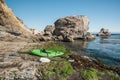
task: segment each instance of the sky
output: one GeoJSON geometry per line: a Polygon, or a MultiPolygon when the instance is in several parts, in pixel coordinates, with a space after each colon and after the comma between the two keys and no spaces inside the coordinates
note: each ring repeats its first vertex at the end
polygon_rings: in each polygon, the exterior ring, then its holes
{"type": "Polygon", "coordinates": [[[84,15],[88,17],[90,21],[89,28],[89,32],[99,32],[101,28],[104,28],[109,29],[110,32],[116,33],[120,33],[120,0],[5,0],[7,4],[13,11],[16,16],[23,20],[24,24],[28,26],[30,28],[34,28],[40,31],[43,31],[46,26],[49,25],[54,25],[54,23],[57,19],[66,17],[67,16],[84,15]]]}

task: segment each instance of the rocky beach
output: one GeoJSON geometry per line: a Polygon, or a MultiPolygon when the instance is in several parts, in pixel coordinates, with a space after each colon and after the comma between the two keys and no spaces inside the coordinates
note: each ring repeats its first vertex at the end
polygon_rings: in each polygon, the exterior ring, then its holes
{"type": "MultiPolygon", "coordinates": [[[[62,44],[70,43],[74,43],[77,41],[75,40],[80,40],[85,41],[81,44],[77,43],[80,47],[86,48],[86,43],[84,42],[87,42],[95,40],[96,36],[88,32],[89,28],[90,28],[89,25],[90,21],[87,16],[69,16],[62,18],[57,19],[54,23],[54,25],[47,25],[43,32],[38,32],[38,31],[34,29],[30,29],[29,27],[25,26],[22,20],[15,16],[11,9],[8,7],[4,0],[0,0],[0,80],[120,80],[120,68],[115,66],[110,66],[106,65],[103,61],[99,59],[93,58],[85,54],[87,54],[88,53],[80,49],[78,53],[78,51],[73,49],[68,45],[66,46],[62,44]],[[33,55],[30,54],[33,49],[50,49],[63,52],[65,54],[64,55],[57,57],[44,57],[33,55]],[[40,60],[43,58],[45,58],[49,60],[49,62],[45,62],[40,60]]],[[[112,34],[107,30],[109,29],[101,29],[101,31],[96,35],[101,36],[109,36],[112,34]]]]}

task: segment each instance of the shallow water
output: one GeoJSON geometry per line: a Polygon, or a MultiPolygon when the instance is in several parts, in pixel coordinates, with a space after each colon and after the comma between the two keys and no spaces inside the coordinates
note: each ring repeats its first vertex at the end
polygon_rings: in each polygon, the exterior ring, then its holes
{"type": "Polygon", "coordinates": [[[82,54],[88,55],[89,56],[93,58],[102,60],[103,62],[109,66],[113,66],[120,67],[120,34],[114,34],[109,37],[107,38],[101,38],[96,36],[96,39],[94,41],[90,41],[90,42],[78,40],[72,43],[70,42],[60,42],[70,49],[77,52],[81,54],[81,52],[82,50],[82,54]]]}

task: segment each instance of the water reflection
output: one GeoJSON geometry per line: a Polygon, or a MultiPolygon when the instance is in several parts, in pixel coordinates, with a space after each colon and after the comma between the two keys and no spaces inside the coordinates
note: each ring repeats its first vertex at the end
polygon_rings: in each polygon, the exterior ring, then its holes
{"type": "Polygon", "coordinates": [[[100,37],[100,42],[101,44],[106,43],[107,43],[109,42],[105,39],[108,39],[108,37],[100,37]]]}
{"type": "Polygon", "coordinates": [[[66,47],[66,48],[75,52],[78,54],[80,54],[82,56],[87,55],[87,53],[85,51],[88,46],[88,42],[86,41],[75,41],[73,42],[56,42],[63,45],[66,47]]]}
{"type": "Polygon", "coordinates": [[[103,44],[107,43],[112,44],[120,44],[120,39],[114,39],[110,37],[111,38],[100,38],[100,43],[103,44]]]}
{"type": "Polygon", "coordinates": [[[60,44],[61,44],[70,49],[75,50],[75,51],[79,49],[83,49],[88,47],[88,42],[86,41],[76,41],[72,42],[56,42],[60,44]]]}
{"type": "Polygon", "coordinates": [[[95,40],[90,42],[78,40],[74,42],[59,42],[59,44],[61,44],[68,48],[69,49],[78,53],[78,54],[85,55],[86,55],[93,58],[102,60],[104,62],[108,65],[115,66],[119,66],[120,68],[120,35],[113,35],[110,37],[103,37],[99,38],[101,37],[96,37],[96,38],[95,40]]]}

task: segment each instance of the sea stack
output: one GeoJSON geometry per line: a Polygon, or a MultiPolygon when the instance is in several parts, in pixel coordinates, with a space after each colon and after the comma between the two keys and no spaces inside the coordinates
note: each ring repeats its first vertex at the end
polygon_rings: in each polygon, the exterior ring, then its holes
{"type": "Polygon", "coordinates": [[[97,35],[97,36],[106,37],[110,36],[111,34],[109,31],[109,29],[106,29],[102,28],[98,34],[97,35]]]}
{"type": "Polygon", "coordinates": [[[55,24],[55,29],[53,35],[56,35],[58,38],[59,40],[59,36],[62,40],[63,38],[63,41],[74,41],[76,39],[90,39],[88,38],[93,39],[94,39],[94,36],[92,36],[89,34],[88,36],[87,32],[89,28],[89,24],[90,22],[88,18],[86,17],[88,16],[68,16],[68,17],[57,19],[59,20],[56,20],[54,24],[55,24]]]}

